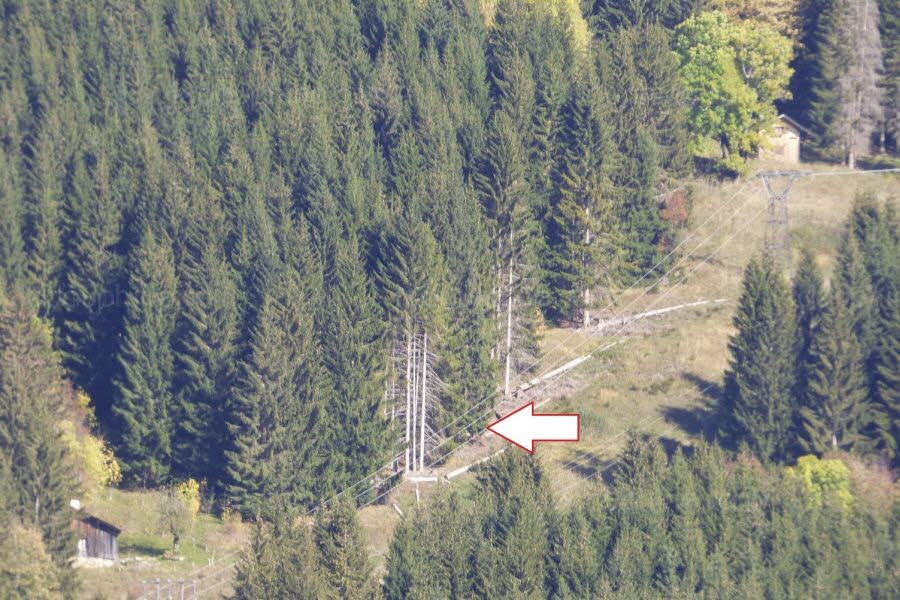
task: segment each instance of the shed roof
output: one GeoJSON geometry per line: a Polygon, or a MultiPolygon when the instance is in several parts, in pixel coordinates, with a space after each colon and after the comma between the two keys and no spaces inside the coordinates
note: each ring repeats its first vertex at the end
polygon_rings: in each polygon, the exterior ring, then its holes
{"type": "Polygon", "coordinates": [[[777,116],[777,119],[783,121],[787,123],[798,130],[808,135],[811,134],[810,130],[805,127],[794,119],[785,113],[782,113],[777,116]]]}
{"type": "Polygon", "coordinates": [[[82,513],[77,517],[79,521],[81,521],[96,528],[110,531],[116,535],[120,534],[122,530],[121,528],[98,517],[82,511],[82,513]]]}

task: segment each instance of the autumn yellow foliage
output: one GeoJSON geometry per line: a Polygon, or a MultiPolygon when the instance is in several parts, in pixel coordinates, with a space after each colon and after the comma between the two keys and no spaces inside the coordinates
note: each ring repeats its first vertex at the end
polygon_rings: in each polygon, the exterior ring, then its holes
{"type": "Polygon", "coordinates": [[[796,466],[785,469],[790,477],[800,477],[814,504],[820,505],[826,493],[834,496],[845,508],[849,508],[853,500],[851,489],[851,471],[844,462],[839,459],[820,459],[813,455],[799,457],[796,466]]]}
{"type": "Polygon", "coordinates": [[[78,470],[82,474],[83,482],[88,493],[116,485],[121,482],[122,476],[120,466],[107,442],[101,438],[94,436],[89,431],[97,425],[91,405],[90,399],[85,392],[79,390],[75,394],[75,403],[78,410],[76,414],[83,416],[84,424],[80,426],[70,418],[63,419],[59,425],[62,439],[67,446],[78,470]]]}
{"type": "Polygon", "coordinates": [[[192,519],[199,513],[200,507],[200,485],[195,479],[188,479],[176,485],[176,492],[179,498],[184,505],[192,519]]]}

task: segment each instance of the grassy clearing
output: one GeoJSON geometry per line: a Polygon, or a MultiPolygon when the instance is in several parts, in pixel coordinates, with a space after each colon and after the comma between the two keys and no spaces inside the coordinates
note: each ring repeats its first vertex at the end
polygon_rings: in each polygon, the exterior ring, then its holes
{"type": "MultiPolygon", "coordinates": [[[[655,281],[649,277],[639,286],[612,294],[594,311],[605,320],[699,300],[728,299],[726,303],[688,309],[628,326],[620,332],[615,326],[601,333],[554,329],[546,330],[542,343],[544,355],[541,365],[528,376],[547,372],[583,354],[617,340],[621,343],[587,362],[565,377],[566,382],[545,386],[541,393],[554,399],[541,409],[582,413],[582,441],[577,444],[542,444],[538,451],[563,504],[589,489],[585,482],[596,477],[620,451],[626,429],[633,427],[659,437],[670,450],[711,432],[711,405],[718,397],[728,358],[727,343],[732,331],[731,320],[746,262],[763,249],[766,223],[766,195],[759,180],[721,185],[700,181],[692,184],[693,202],[691,223],[675,258],[659,270],[668,274],[655,281]]],[[[897,175],[864,176],[802,178],[794,184],[788,199],[790,235],[795,256],[803,245],[813,248],[824,271],[830,273],[846,216],[857,193],[872,192],[882,200],[899,187],[897,175]]],[[[503,446],[492,437],[482,438],[450,459],[449,470],[503,446]]],[[[821,172],[841,169],[830,165],[803,165],[803,169],[821,172]]],[[[779,165],[757,163],[750,172],[773,168],[779,165]]]]}
{"type": "MultiPolygon", "coordinates": [[[[633,427],[659,437],[669,450],[712,433],[712,406],[721,392],[722,377],[728,361],[727,343],[732,331],[731,320],[744,268],[749,258],[760,253],[764,243],[766,197],[759,183],[750,184],[740,196],[732,197],[741,184],[717,186],[701,182],[693,185],[692,231],[698,231],[683,244],[681,262],[653,289],[628,290],[609,312],[636,313],[700,299],[726,298],[730,302],[712,307],[700,307],[669,315],[659,321],[627,328],[628,341],[580,368],[583,384],[577,393],[551,405],[582,413],[584,423],[581,444],[546,444],[538,451],[563,504],[591,489],[584,482],[598,477],[620,451],[626,429],[633,427]]],[[[790,234],[795,258],[803,245],[813,248],[820,266],[830,274],[844,221],[856,194],[869,191],[882,200],[899,189],[897,175],[864,176],[802,178],[794,184],[788,199],[790,234]]],[[[544,343],[554,345],[567,334],[556,331],[547,336],[544,343]]],[[[804,165],[804,169],[821,172],[837,170],[831,165],[804,165]]],[[[758,164],[756,170],[770,168],[774,165],[758,164]]]]}
{"type": "MultiPolygon", "coordinates": [[[[617,331],[598,332],[548,328],[542,338],[542,362],[518,380],[524,382],[617,339],[621,343],[585,363],[564,378],[542,388],[534,399],[553,399],[540,410],[582,413],[582,440],[577,444],[542,444],[537,449],[562,505],[594,489],[591,484],[619,453],[627,429],[632,427],[660,438],[668,449],[690,444],[711,431],[711,404],[717,400],[728,359],[727,343],[732,331],[731,319],[747,260],[763,251],[766,220],[766,197],[760,181],[749,182],[737,196],[744,182],[724,184],[700,181],[691,184],[693,198],[692,217],[684,243],[672,261],[660,269],[669,275],[656,282],[649,278],[633,289],[620,291],[601,301],[595,313],[605,319],[701,300],[728,299],[726,303],[687,309],[617,331]]],[[[899,188],[900,176],[867,176],[806,178],[796,181],[788,198],[790,231],[795,257],[801,245],[809,244],[826,273],[830,272],[844,220],[857,193],[868,191],[883,199],[899,188]]],[[[387,544],[400,517],[390,505],[364,509],[360,514],[377,569],[381,572],[387,544]]],[[[456,451],[440,470],[442,474],[490,454],[505,445],[494,436],[479,436],[456,451]]],[[[416,506],[415,484],[406,483],[390,497],[407,516],[416,506]]],[[[471,472],[453,480],[452,486],[464,496],[471,490],[476,476],[471,472]]],[[[419,484],[421,503],[444,491],[446,484],[419,484]]],[[[841,169],[830,165],[803,165],[803,169],[822,172],[841,169]]],[[[760,162],[753,165],[750,172],[781,167],[760,162]]]]}
{"type": "MultiPolygon", "coordinates": [[[[114,567],[82,570],[83,597],[90,598],[97,596],[111,599],[138,598],[142,591],[142,580],[176,580],[198,578],[208,573],[210,563],[238,549],[248,538],[249,526],[235,521],[224,522],[219,518],[206,514],[198,515],[180,543],[179,555],[183,560],[168,560],[163,557],[172,547],[171,536],[162,532],[159,526],[158,508],[163,492],[108,490],[85,503],[85,510],[122,528],[122,533],[119,537],[119,554],[122,561],[114,567]]],[[[176,586],[173,592],[178,595],[176,586]]]]}

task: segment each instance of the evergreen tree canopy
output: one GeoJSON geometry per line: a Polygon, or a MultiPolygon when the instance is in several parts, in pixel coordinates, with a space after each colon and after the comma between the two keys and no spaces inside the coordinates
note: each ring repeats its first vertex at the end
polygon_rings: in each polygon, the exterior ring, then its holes
{"type": "Polygon", "coordinates": [[[172,463],[172,422],[173,416],[172,380],[174,369],[173,337],[177,312],[177,285],[173,253],[168,236],[145,229],[131,257],[129,287],[125,300],[124,331],[117,357],[119,372],[116,379],[116,395],[113,408],[117,424],[116,432],[125,479],[131,482],[152,485],[165,482],[170,475],[172,463]]]}
{"type": "Polygon", "coordinates": [[[770,258],[752,259],[745,272],[743,289],[733,321],[737,331],[729,343],[731,358],[730,367],[726,374],[724,400],[722,406],[723,432],[738,444],[745,444],[764,460],[783,459],[790,445],[789,436],[796,406],[792,394],[794,387],[794,315],[787,287],[774,267],[770,258]]]}
{"type": "Polygon", "coordinates": [[[48,324],[34,313],[34,299],[14,293],[8,298],[0,297],[0,448],[4,449],[0,463],[0,521],[4,526],[4,556],[0,561],[9,578],[1,577],[0,591],[17,592],[27,595],[36,594],[62,592],[67,598],[73,595],[76,583],[73,571],[68,568],[75,541],[71,530],[69,501],[79,493],[66,446],[62,443],[59,423],[62,418],[65,399],[58,358],[51,347],[51,332],[48,324]],[[12,535],[17,529],[22,537],[12,535]]]}
{"type": "Polygon", "coordinates": [[[804,443],[808,450],[822,455],[827,449],[850,449],[860,444],[862,427],[868,410],[866,377],[858,340],[853,334],[846,300],[842,295],[841,289],[837,288],[832,294],[820,322],[816,327],[808,361],[807,393],[801,413],[803,421],[804,443]]]}
{"type": "Polygon", "coordinates": [[[303,308],[301,291],[293,274],[286,273],[271,294],[264,297],[247,358],[243,365],[229,411],[228,426],[232,441],[227,456],[228,495],[243,514],[269,516],[263,512],[271,506],[281,510],[309,502],[320,484],[315,477],[320,464],[320,440],[310,434],[321,420],[323,376],[314,344],[312,316],[303,308]]]}
{"type": "Polygon", "coordinates": [[[825,307],[825,301],[822,277],[815,260],[815,255],[806,247],[801,250],[801,257],[793,283],[792,295],[795,308],[795,320],[797,329],[796,388],[795,394],[802,405],[806,402],[811,351],[815,333],[825,307]]]}

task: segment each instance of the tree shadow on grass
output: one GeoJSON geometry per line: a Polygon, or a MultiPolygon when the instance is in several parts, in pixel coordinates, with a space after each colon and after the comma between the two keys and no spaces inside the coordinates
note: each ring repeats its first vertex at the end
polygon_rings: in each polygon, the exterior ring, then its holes
{"type": "Polygon", "coordinates": [[[124,553],[142,556],[149,556],[162,557],[169,548],[167,544],[160,539],[148,536],[130,536],[124,535],[119,538],[118,544],[120,552],[124,553]]]}
{"type": "Polygon", "coordinates": [[[573,449],[574,456],[568,460],[564,466],[565,469],[584,479],[601,477],[606,484],[610,484],[614,469],[612,467],[617,461],[603,458],[594,452],[578,449],[573,449]]]}
{"type": "Polygon", "coordinates": [[[708,441],[715,439],[719,421],[718,408],[720,404],[723,392],[722,386],[693,373],[684,373],[683,378],[694,386],[702,394],[700,405],[690,407],[672,406],[664,406],[660,409],[666,422],[674,424],[680,428],[686,434],[692,436],[699,436],[708,441]]]}

